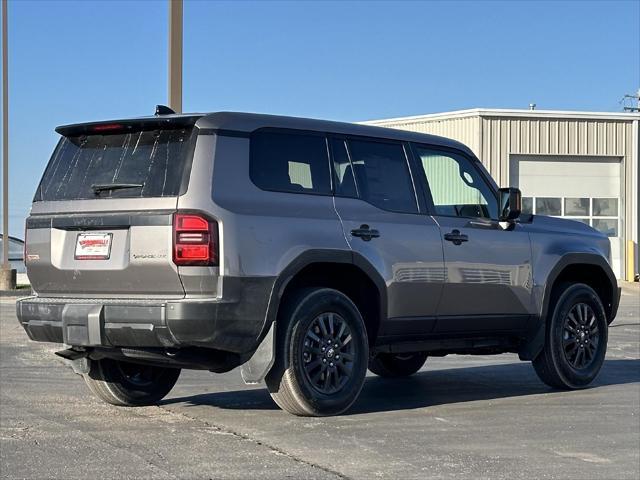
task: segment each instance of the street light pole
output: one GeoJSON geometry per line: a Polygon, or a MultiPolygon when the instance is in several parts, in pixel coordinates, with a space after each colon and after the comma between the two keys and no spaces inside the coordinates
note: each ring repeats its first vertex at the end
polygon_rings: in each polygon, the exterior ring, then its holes
{"type": "Polygon", "coordinates": [[[169,0],[169,74],[168,84],[169,94],[169,107],[173,109],[176,113],[182,113],[182,78],[183,34],[183,0],[169,0]]]}
{"type": "Polygon", "coordinates": [[[2,116],[2,140],[3,144],[2,159],[3,190],[2,201],[2,213],[3,217],[2,226],[2,246],[3,259],[2,268],[0,271],[0,290],[15,289],[16,281],[16,272],[10,268],[8,254],[9,248],[8,193],[9,181],[8,177],[9,173],[8,162],[8,31],[7,8],[8,0],[2,0],[2,103],[3,107],[2,116]]]}

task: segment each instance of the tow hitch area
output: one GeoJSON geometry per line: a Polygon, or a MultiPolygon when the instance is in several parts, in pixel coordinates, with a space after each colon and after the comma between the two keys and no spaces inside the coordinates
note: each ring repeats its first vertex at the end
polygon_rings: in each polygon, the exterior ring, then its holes
{"type": "Polygon", "coordinates": [[[90,362],[87,351],[80,351],[72,349],[66,349],[61,351],[55,352],[56,355],[62,358],[65,364],[71,368],[77,374],[81,375],[90,373],[90,362]]]}

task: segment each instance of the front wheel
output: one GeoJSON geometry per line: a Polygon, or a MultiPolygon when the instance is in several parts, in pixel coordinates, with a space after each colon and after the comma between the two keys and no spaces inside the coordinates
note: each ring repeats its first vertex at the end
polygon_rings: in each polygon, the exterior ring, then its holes
{"type": "Polygon", "coordinates": [[[369,363],[369,370],[373,373],[379,376],[389,378],[405,377],[413,374],[420,370],[427,360],[427,353],[421,352],[415,353],[380,353],[371,359],[369,363]]]}
{"type": "Polygon", "coordinates": [[[603,305],[596,292],[590,287],[584,284],[567,284],[560,287],[562,289],[555,303],[547,328],[544,349],[533,361],[534,369],[541,380],[551,387],[563,389],[577,389],[586,387],[596,377],[602,366],[606,352],[608,336],[608,325],[603,305]]]}
{"type": "Polygon", "coordinates": [[[298,416],[318,416],[337,415],[345,411],[354,403],[362,388],[367,368],[368,342],[364,322],[355,304],[341,292],[326,288],[316,289],[305,289],[298,292],[287,301],[276,325],[278,333],[276,362],[266,379],[267,386],[275,402],[284,410],[298,416]]]}
{"type": "Polygon", "coordinates": [[[180,374],[180,369],[138,364],[105,358],[100,360],[92,360],[90,370],[88,374],[83,375],[85,382],[93,393],[99,398],[109,404],[120,406],[143,406],[156,404],[169,393],[177,381],[180,374]]]}

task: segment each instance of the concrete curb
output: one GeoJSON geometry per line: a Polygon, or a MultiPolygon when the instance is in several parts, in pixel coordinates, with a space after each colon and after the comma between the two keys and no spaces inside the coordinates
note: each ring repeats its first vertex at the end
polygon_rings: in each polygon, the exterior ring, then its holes
{"type": "Polygon", "coordinates": [[[622,293],[625,295],[640,295],[640,282],[633,282],[619,281],[619,285],[622,289],[622,293]]]}
{"type": "Polygon", "coordinates": [[[5,290],[0,290],[0,298],[18,298],[30,296],[33,294],[31,288],[23,288],[25,289],[5,290]]]}

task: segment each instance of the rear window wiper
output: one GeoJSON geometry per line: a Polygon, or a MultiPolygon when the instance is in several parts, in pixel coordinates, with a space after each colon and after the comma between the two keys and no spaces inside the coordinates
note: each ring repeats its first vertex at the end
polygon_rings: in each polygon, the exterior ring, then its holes
{"type": "Polygon", "coordinates": [[[101,192],[105,191],[109,191],[125,189],[136,188],[143,188],[145,184],[129,183],[112,183],[110,184],[93,184],[91,187],[94,193],[97,195],[101,192]]]}

